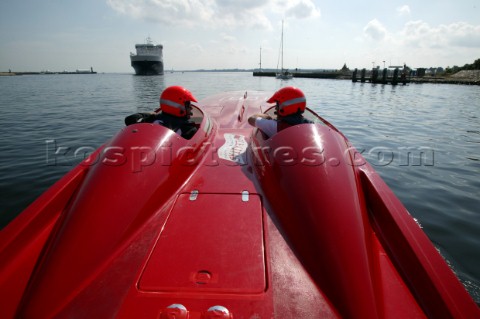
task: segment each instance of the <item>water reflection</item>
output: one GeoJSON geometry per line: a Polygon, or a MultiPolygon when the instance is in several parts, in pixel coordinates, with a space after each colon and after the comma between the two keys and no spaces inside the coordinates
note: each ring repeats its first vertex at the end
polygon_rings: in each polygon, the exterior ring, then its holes
{"type": "Polygon", "coordinates": [[[159,103],[159,97],[162,91],[166,88],[165,79],[163,75],[157,76],[132,76],[132,82],[134,95],[135,99],[134,103],[137,109],[137,112],[149,112],[153,110],[158,107],[159,103]]]}

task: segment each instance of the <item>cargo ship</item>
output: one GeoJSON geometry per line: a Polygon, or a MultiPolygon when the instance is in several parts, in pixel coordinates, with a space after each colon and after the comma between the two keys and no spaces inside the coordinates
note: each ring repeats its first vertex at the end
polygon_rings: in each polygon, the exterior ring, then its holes
{"type": "Polygon", "coordinates": [[[134,69],[136,75],[163,75],[164,71],[163,60],[163,45],[154,45],[149,36],[146,40],[146,43],[142,44],[135,44],[136,54],[130,52],[131,65],[134,69]]]}

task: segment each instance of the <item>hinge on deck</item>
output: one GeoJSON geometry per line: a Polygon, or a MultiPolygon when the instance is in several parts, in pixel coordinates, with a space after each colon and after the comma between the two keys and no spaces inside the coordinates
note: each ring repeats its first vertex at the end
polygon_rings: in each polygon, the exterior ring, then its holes
{"type": "Polygon", "coordinates": [[[199,193],[198,190],[194,190],[192,191],[191,191],[189,199],[191,200],[189,201],[195,201],[197,198],[199,193]]]}

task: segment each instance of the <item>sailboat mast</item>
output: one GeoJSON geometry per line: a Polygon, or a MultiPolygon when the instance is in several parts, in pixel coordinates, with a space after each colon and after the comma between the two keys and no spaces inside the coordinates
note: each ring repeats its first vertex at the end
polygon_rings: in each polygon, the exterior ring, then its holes
{"type": "Polygon", "coordinates": [[[282,20],[282,24],[281,41],[281,70],[283,73],[283,40],[284,36],[283,34],[284,24],[284,20],[282,20]]]}
{"type": "MultiPolygon", "coordinates": [[[[284,47],[284,21],[282,18],[282,24],[281,41],[279,58],[281,61],[280,60],[281,67],[280,72],[276,74],[276,77],[280,79],[290,79],[294,76],[286,70],[285,70],[283,65],[284,53],[283,51],[284,47]]],[[[279,62],[277,62],[277,73],[278,71],[278,66],[279,62]]]]}

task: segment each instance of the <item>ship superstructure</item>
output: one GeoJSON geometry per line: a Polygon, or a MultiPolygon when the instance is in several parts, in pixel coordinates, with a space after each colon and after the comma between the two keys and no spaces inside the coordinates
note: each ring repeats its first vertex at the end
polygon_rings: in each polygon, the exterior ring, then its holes
{"type": "Polygon", "coordinates": [[[146,39],[146,43],[142,44],[135,44],[136,54],[132,53],[130,54],[131,64],[135,71],[135,75],[161,75],[164,73],[163,56],[163,45],[154,45],[149,37],[146,39]]]}

